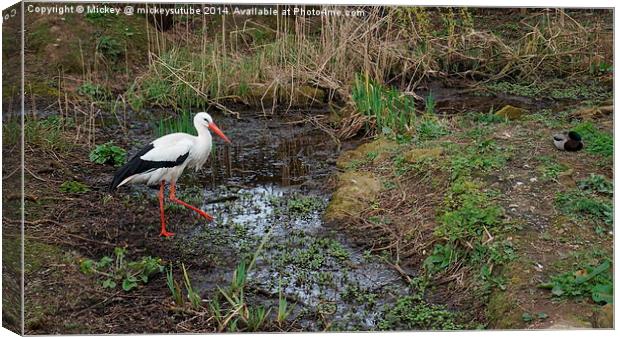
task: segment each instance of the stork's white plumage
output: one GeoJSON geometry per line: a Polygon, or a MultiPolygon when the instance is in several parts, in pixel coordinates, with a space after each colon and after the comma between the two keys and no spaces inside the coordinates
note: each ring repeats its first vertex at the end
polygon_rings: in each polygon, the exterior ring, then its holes
{"type": "Polygon", "coordinates": [[[194,123],[198,136],[194,136],[183,133],[175,133],[163,136],[151,142],[130,159],[128,163],[117,171],[111,185],[112,190],[129,183],[143,183],[160,186],[159,199],[160,203],[161,231],[160,236],[170,236],[175,234],[166,230],[163,199],[166,181],[170,184],[169,199],[173,201],[195,211],[208,220],[214,219],[209,214],[176,198],[175,193],[175,183],[186,167],[200,169],[208,159],[212,146],[211,130],[227,142],[231,143],[213,121],[211,116],[203,111],[194,116],[194,123]]]}

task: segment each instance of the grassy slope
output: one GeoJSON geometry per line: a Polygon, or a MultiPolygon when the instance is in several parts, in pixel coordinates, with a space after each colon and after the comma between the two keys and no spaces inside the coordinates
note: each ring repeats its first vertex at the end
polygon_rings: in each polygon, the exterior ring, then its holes
{"type": "MultiPolygon", "coordinates": [[[[343,221],[354,237],[364,233],[359,239],[361,243],[390,252],[394,263],[407,268],[422,268],[435,285],[430,297],[460,310],[468,316],[491,328],[537,328],[555,326],[589,326],[593,314],[602,308],[590,299],[589,288],[585,287],[582,296],[568,297],[552,297],[551,291],[537,287],[555,276],[567,272],[571,274],[589,265],[596,266],[612,256],[611,225],[605,222],[607,217],[592,209],[612,204],[609,196],[576,192],[578,183],[593,174],[603,175],[609,181],[612,177],[610,153],[605,151],[594,154],[587,151],[569,153],[557,151],[551,141],[551,135],[559,130],[587,125],[566,115],[538,112],[517,121],[503,122],[488,114],[462,115],[448,119],[426,118],[449,134],[426,141],[414,141],[388,147],[366,146],[360,151],[345,154],[338,163],[348,171],[369,173],[382,182],[384,187],[375,200],[360,209],[370,209],[343,221]],[[572,201],[587,199],[595,202],[584,207],[561,207],[561,195],[572,201]]],[[[595,128],[603,130],[585,139],[591,147],[612,130],[611,115],[606,115],[594,122],[595,128]]]]}

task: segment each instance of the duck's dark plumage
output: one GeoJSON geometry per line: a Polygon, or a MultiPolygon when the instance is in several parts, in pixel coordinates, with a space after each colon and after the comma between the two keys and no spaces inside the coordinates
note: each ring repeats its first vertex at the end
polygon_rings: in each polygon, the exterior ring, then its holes
{"type": "Polygon", "coordinates": [[[566,132],[560,134],[556,134],[553,136],[554,144],[558,149],[568,151],[574,152],[582,149],[584,145],[581,137],[578,133],[574,131],[566,132]]]}

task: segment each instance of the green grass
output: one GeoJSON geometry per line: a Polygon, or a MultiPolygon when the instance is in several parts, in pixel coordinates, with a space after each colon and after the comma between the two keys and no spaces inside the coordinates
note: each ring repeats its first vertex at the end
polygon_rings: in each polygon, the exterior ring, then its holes
{"type": "Polygon", "coordinates": [[[374,120],[374,124],[375,132],[384,134],[401,133],[409,131],[413,125],[416,119],[415,110],[415,102],[413,97],[407,96],[394,89],[387,88],[364,76],[357,74],[351,92],[352,99],[358,111],[374,120]]]}
{"type": "Polygon", "coordinates": [[[610,97],[610,91],[601,84],[595,81],[591,83],[570,83],[560,80],[551,80],[540,84],[504,82],[506,81],[491,83],[486,85],[487,89],[497,93],[502,93],[519,96],[530,97],[541,97],[552,98],[558,100],[581,100],[602,101],[610,97]]]}
{"type": "Polygon", "coordinates": [[[116,38],[111,36],[103,35],[97,40],[96,49],[99,53],[107,58],[113,62],[117,61],[123,53],[124,48],[120,42],[116,38]]]}
{"type": "Polygon", "coordinates": [[[501,222],[502,209],[494,202],[488,194],[482,191],[480,185],[474,182],[463,179],[460,179],[453,183],[451,187],[445,202],[446,207],[444,212],[439,216],[439,225],[436,230],[436,234],[440,237],[444,237],[450,242],[467,241],[476,240],[482,237],[484,233],[483,227],[492,228],[501,222]]]}
{"type": "Polygon", "coordinates": [[[468,146],[464,149],[453,149],[454,153],[451,157],[449,165],[452,179],[456,179],[462,176],[469,176],[477,172],[482,172],[503,167],[509,158],[510,149],[503,149],[492,140],[482,140],[468,146]]]}
{"type": "Polygon", "coordinates": [[[550,289],[553,297],[560,298],[581,298],[588,297],[598,304],[613,303],[613,285],[612,264],[610,260],[606,259],[597,265],[587,265],[580,269],[564,273],[551,277],[550,281],[540,285],[541,288],[550,289]]]}
{"type": "Polygon", "coordinates": [[[418,121],[415,125],[415,138],[420,142],[436,139],[449,133],[448,132],[442,121],[433,115],[427,114],[418,121]]]}
{"type": "Polygon", "coordinates": [[[603,195],[613,196],[613,181],[608,180],[605,176],[600,175],[591,173],[589,177],[578,182],[578,187],[582,190],[597,193],[603,195]]]}
{"type": "Polygon", "coordinates": [[[194,126],[193,121],[193,115],[188,111],[182,111],[178,116],[174,117],[170,117],[166,119],[160,119],[155,127],[155,136],[160,137],[167,134],[180,132],[187,133],[193,135],[197,135],[197,132],[194,126]]]}
{"type": "Polygon", "coordinates": [[[561,192],[556,195],[555,203],[558,209],[562,212],[577,219],[589,219],[595,222],[602,222],[608,225],[613,225],[613,205],[610,199],[598,197],[586,192],[579,190],[573,190],[566,192],[561,192]]]}
{"type": "MultiPolygon", "coordinates": [[[[63,130],[74,125],[72,119],[64,119],[54,115],[45,119],[37,120],[26,119],[24,127],[24,140],[26,144],[36,145],[45,150],[58,151],[63,152],[70,151],[74,146],[74,142],[66,137],[63,130]]],[[[18,143],[19,139],[21,126],[20,123],[14,122],[4,126],[4,133],[3,140],[10,144],[18,143]]]]}
{"type": "Polygon", "coordinates": [[[592,122],[581,122],[572,129],[580,134],[585,145],[583,149],[587,152],[605,157],[613,157],[613,136],[609,133],[598,130],[592,122]]]}
{"type": "Polygon", "coordinates": [[[184,305],[184,301],[180,286],[179,286],[178,282],[174,279],[173,274],[172,263],[166,273],[166,283],[172,295],[174,302],[177,306],[182,306],[184,305]]]}

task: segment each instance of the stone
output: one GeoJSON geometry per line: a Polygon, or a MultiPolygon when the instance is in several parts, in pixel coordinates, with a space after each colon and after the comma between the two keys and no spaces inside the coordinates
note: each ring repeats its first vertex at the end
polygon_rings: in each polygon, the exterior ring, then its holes
{"type": "Polygon", "coordinates": [[[498,116],[503,117],[509,120],[514,120],[519,119],[525,114],[528,112],[527,110],[509,105],[506,105],[495,113],[498,116]]]}
{"type": "Polygon", "coordinates": [[[437,147],[435,148],[424,148],[414,149],[407,151],[404,155],[404,159],[409,163],[415,163],[427,159],[434,159],[440,157],[443,152],[442,148],[437,147]]]}
{"type": "Polygon", "coordinates": [[[358,161],[367,160],[369,157],[369,153],[376,155],[373,160],[375,162],[382,160],[388,155],[391,150],[395,149],[398,145],[396,142],[382,138],[380,138],[370,142],[360,145],[356,149],[347,151],[340,155],[337,161],[336,166],[341,169],[347,169],[350,164],[354,161],[358,161]]]}
{"type": "Polygon", "coordinates": [[[324,215],[325,221],[341,221],[353,216],[359,215],[363,210],[367,209],[370,205],[377,197],[381,190],[381,182],[372,173],[366,172],[345,172],[338,176],[337,188],[333,195],[324,215]]]}

